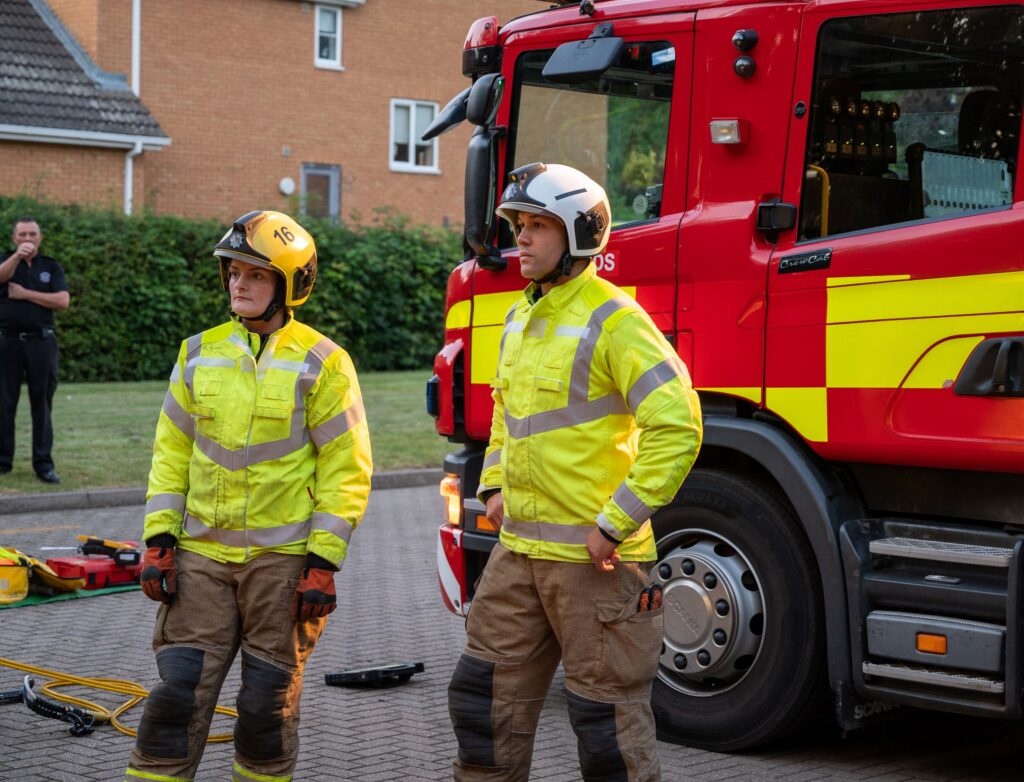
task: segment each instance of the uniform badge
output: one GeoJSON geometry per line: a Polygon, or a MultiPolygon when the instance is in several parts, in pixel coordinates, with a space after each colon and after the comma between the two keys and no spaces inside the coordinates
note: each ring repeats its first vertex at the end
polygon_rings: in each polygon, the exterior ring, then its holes
{"type": "Polygon", "coordinates": [[[51,279],[51,275],[48,271],[44,271],[40,273],[39,278],[40,282],[45,283],[49,283],[51,279]]]}
{"type": "Polygon", "coordinates": [[[235,249],[239,248],[243,243],[244,239],[242,234],[240,232],[236,232],[231,235],[229,242],[230,246],[235,249]]]}

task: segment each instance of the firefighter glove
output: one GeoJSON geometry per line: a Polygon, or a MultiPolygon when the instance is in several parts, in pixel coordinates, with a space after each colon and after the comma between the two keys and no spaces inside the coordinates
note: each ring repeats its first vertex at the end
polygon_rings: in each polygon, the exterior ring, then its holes
{"type": "Polygon", "coordinates": [[[140,585],[142,590],[150,599],[167,604],[171,603],[176,590],[176,569],[173,546],[162,545],[148,547],[143,557],[143,568],[140,574],[140,585]]]}
{"type": "Polygon", "coordinates": [[[306,567],[296,589],[292,599],[291,614],[297,620],[305,620],[316,618],[325,617],[336,608],[336,596],[334,584],[334,571],[324,568],[306,567]]]}

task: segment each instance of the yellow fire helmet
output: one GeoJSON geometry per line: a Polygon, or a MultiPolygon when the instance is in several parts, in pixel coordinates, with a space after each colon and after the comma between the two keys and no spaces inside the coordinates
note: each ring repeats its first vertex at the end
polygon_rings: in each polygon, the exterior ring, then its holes
{"type": "Polygon", "coordinates": [[[282,306],[298,307],[308,299],[316,278],[317,258],[314,240],[307,231],[288,215],[274,211],[252,211],[235,220],[232,227],[214,248],[213,255],[221,259],[221,276],[224,288],[228,289],[227,267],[231,259],[237,260],[274,270],[282,276],[285,284],[282,306]]]}

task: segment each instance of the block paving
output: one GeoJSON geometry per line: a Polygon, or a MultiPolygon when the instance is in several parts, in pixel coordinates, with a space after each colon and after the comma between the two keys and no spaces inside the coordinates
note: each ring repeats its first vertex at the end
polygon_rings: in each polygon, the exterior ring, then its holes
{"type": "MultiPolygon", "coordinates": [[[[442,506],[435,487],[375,491],[363,526],[354,535],[350,558],[337,580],[340,604],[308,665],[302,703],[301,752],[295,779],[374,782],[450,780],[450,761],[456,751],[447,712],[446,686],[465,639],[462,621],[446,612],[439,598],[436,575],[435,532],[442,506]],[[403,687],[362,690],[324,686],[323,674],[348,668],[402,661],[424,662],[426,669],[403,687]]],[[[873,780],[883,782],[1022,779],[1024,724],[906,711],[889,721],[845,736],[828,727],[781,748],[736,755],[719,754],[662,742],[659,748],[665,782],[718,782],[783,780],[790,782],[873,780]]],[[[118,594],[0,611],[0,657],[82,676],[130,679],[149,689],[158,681],[149,639],[156,607],[139,592],[118,594]]],[[[72,738],[65,723],[40,718],[20,704],[0,705],[0,780],[7,782],[110,782],[121,777],[133,740],[105,724],[87,737],[72,738]]],[[[74,546],[76,534],[88,533],[114,539],[137,538],[141,531],[142,507],[0,515],[0,545],[17,547],[42,558],[74,552],[42,552],[42,546],[74,546]]],[[[574,737],[569,726],[559,674],[547,701],[537,738],[531,779],[564,782],[579,779],[574,737]]],[[[209,744],[196,782],[229,781],[232,753],[231,743],[209,744]]],[[[19,687],[23,673],[0,665],[0,691],[19,687]]],[[[220,703],[233,706],[239,682],[237,664],[225,684],[220,703]]],[[[119,695],[69,689],[112,708],[124,701],[119,695]]],[[[231,720],[218,716],[214,732],[230,731],[231,720]]],[[[134,727],[142,710],[140,706],[126,714],[125,723],[134,727]]]]}

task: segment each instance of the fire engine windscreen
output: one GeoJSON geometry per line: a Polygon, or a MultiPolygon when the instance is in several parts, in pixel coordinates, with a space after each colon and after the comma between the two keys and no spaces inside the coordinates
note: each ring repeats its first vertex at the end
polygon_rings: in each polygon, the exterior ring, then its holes
{"type": "MultiPolygon", "coordinates": [[[[526,51],[517,60],[512,112],[512,149],[508,170],[538,160],[565,164],[581,170],[604,187],[611,203],[614,225],[656,218],[660,213],[673,85],[676,65],[674,48],[666,41],[627,42],[617,62],[599,78],[577,85],[555,84],[545,79],[541,73],[553,50],[526,51]]],[[[502,248],[515,245],[510,232],[503,223],[500,239],[502,248]]]]}

